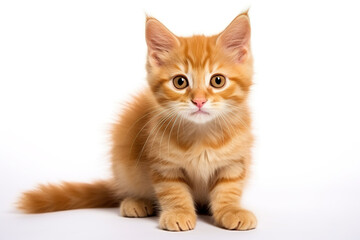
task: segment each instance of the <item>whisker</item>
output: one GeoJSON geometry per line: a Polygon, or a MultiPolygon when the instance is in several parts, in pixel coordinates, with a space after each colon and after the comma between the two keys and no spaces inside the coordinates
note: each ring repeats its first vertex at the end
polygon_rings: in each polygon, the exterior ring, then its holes
{"type": "Polygon", "coordinates": [[[156,110],[152,110],[147,113],[141,117],[136,120],[130,127],[128,130],[126,135],[128,135],[129,132],[136,124],[138,122],[142,119],[150,114],[160,110],[158,106],[153,106],[155,107],[151,107],[149,110],[151,109],[155,109],[156,110]]]}
{"type": "Polygon", "coordinates": [[[174,120],[176,121],[174,121],[169,134],[168,143],[168,156],[170,156],[170,140],[172,131],[177,121],[180,116],[181,115],[177,115],[176,119],[174,120]]]}
{"type": "Polygon", "coordinates": [[[150,148],[150,152],[151,152],[155,141],[157,135],[159,131],[165,122],[166,122],[168,116],[169,117],[173,112],[173,111],[169,113],[164,117],[162,117],[162,118],[159,122],[159,126],[160,124],[162,125],[158,127],[152,142],[152,144],[150,148]]]}
{"type": "MultiPolygon", "coordinates": [[[[215,119],[215,121],[216,119],[218,123],[217,123],[220,127],[222,132],[224,132],[224,131],[219,118],[218,117],[217,115],[215,119]]],[[[224,134],[221,134],[223,145],[225,143],[224,134]]]]}
{"type": "Polygon", "coordinates": [[[225,120],[225,124],[229,132],[230,135],[231,132],[229,128],[229,124],[232,129],[234,133],[235,132],[237,131],[233,128],[233,124],[231,124],[230,120],[228,120],[227,121],[226,116],[222,115],[224,114],[220,112],[220,116],[223,120],[224,122],[225,120]]]}
{"type": "Polygon", "coordinates": [[[174,115],[173,113],[171,117],[168,118],[171,118],[165,128],[163,132],[162,136],[160,140],[159,149],[159,153],[161,159],[161,154],[162,156],[161,151],[162,141],[167,128],[168,128],[168,127],[172,120],[176,115],[176,113],[174,113],[174,115]]]}
{"type": "MultiPolygon", "coordinates": [[[[248,125],[247,124],[241,117],[237,115],[232,112],[229,113],[237,120],[239,120],[239,121],[242,125],[243,126],[248,129],[250,129],[250,126],[248,125]]],[[[242,107],[240,107],[233,104],[226,103],[224,104],[230,108],[239,110],[239,112],[243,111],[245,109],[242,107]]]]}
{"type": "Polygon", "coordinates": [[[139,135],[143,130],[153,119],[154,118],[165,112],[168,110],[165,109],[163,110],[159,113],[154,116],[153,117],[153,118],[150,118],[149,121],[147,121],[137,134],[134,139],[132,144],[130,148],[130,152],[131,152],[135,143],[135,142],[139,135]]]}
{"type": "MultiPolygon", "coordinates": [[[[152,129],[149,133],[147,138],[143,145],[143,146],[137,159],[137,160],[136,167],[142,155],[146,145],[149,139],[152,134],[160,124],[159,125],[159,121],[152,129]]],[[[165,120],[166,118],[166,117],[175,112],[174,110],[172,111],[166,115],[165,120]]]]}
{"type": "MultiPolygon", "coordinates": [[[[224,118],[221,113],[219,113],[219,117],[221,120],[220,124],[222,127],[223,123],[226,127],[228,132],[227,134],[231,134],[229,133],[231,132],[228,125],[229,124],[224,118]]],[[[222,135],[225,135],[225,131],[224,134],[222,135]]]]}
{"type": "Polygon", "coordinates": [[[177,142],[179,145],[179,130],[180,126],[182,123],[184,118],[182,116],[180,119],[180,123],[178,124],[177,135],[177,142]]]}

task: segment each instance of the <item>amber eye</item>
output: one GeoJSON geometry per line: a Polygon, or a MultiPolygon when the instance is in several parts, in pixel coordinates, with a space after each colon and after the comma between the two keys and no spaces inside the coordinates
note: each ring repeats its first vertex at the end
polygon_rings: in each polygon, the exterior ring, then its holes
{"type": "Polygon", "coordinates": [[[210,81],[210,85],[215,88],[220,88],[224,86],[226,81],[226,78],[224,76],[220,75],[215,75],[213,76],[212,76],[210,81]]]}
{"type": "Polygon", "coordinates": [[[181,75],[177,76],[173,78],[173,82],[174,86],[178,89],[183,89],[187,87],[188,85],[188,81],[186,77],[181,75]]]}

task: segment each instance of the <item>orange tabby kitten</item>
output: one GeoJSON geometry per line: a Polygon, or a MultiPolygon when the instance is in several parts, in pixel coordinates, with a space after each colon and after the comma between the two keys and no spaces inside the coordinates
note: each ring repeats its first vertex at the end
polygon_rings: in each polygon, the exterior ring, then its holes
{"type": "Polygon", "coordinates": [[[158,206],[160,213],[160,228],[173,231],[184,231],[194,229],[196,222],[196,208],[208,208],[214,219],[216,224],[227,229],[246,230],[256,228],[257,220],[253,213],[241,207],[240,202],[242,192],[249,170],[253,137],[250,130],[251,121],[247,101],[249,90],[252,83],[252,57],[250,49],[250,25],[247,12],[236,17],[226,29],[218,35],[207,37],[203,36],[177,37],[156,19],[148,17],[146,21],[146,40],[148,47],[147,68],[149,88],[137,96],[123,113],[113,130],[112,162],[113,178],[107,181],[101,181],[90,184],[80,183],[64,183],[60,185],[41,185],[38,189],[24,193],[19,202],[19,208],[28,213],[37,213],[80,208],[103,207],[112,207],[120,202],[120,215],[127,217],[146,217],[154,214],[154,206],[158,206]]]}

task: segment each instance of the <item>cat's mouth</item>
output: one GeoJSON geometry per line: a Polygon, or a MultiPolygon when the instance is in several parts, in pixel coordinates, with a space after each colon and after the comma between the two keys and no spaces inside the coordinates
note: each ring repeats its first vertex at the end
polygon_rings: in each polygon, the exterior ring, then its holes
{"type": "Polygon", "coordinates": [[[189,114],[187,119],[198,124],[202,124],[208,122],[213,119],[214,116],[209,112],[205,111],[202,109],[197,109],[196,111],[192,110],[189,114]]]}
{"type": "Polygon", "coordinates": [[[202,115],[204,114],[207,115],[211,115],[209,113],[200,109],[199,109],[196,111],[191,113],[191,115],[200,115],[198,114],[202,115]]]}

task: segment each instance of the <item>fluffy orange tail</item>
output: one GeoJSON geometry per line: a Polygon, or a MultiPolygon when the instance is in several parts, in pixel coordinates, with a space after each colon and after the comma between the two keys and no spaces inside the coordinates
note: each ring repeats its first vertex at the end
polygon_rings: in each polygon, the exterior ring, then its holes
{"type": "Polygon", "coordinates": [[[21,210],[27,213],[40,213],[65,210],[84,208],[112,207],[116,207],[119,203],[119,199],[117,199],[113,193],[110,182],[104,181],[100,181],[93,183],[71,183],[67,182],[57,185],[41,185],[36,189],[23,193],[18,203],[17,207],[21,210]]]}

